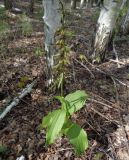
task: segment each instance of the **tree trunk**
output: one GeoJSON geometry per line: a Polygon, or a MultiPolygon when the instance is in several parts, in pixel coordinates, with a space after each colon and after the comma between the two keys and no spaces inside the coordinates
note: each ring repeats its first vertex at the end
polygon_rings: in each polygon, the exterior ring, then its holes
{"type": "Polygon", "coordinates": [[[110,43],[111,43],[112,37],[111,39],[113,30],[115,27],[115,26],[118,15],[120,9],[121,3],[120,1],[108,0],[104,0],[104,5],[102,7],[98,21],[96,34],[95,37],[94,46],[93,55],[92,55],[95,60],[99,61],[99,62],[104,60],[106,51],[107,50],[110,43]]]}
{"type": "Polygon", "coordinates": [[[35,0],[30,0],[30,1],[29,11],[32,15],[34,11],[34,6],[35,0]]]}
{"type": "Polygon", "coordinates": [[[71,0],[71,9],[76,9],[77,1],[78,0],[71,0]]]}
{"type": "Polygon", "coordinates": [[[5,9],[10,10],[11,10],[13,6],[12,1],[13,0],[4,0],[4,3],[5,9]]]}
{"type": "Polygon", "coordinates": [[[53,57],[55,53],[55,46],[54,48],[55,41],[54,37],[57,30],[61,25],[61,13],[58,11],[60,11],[60,7],[59,0],[43,0],[44,14],[43,18],[45,25],[44,24],[45,40],[45,48],[47,55],[46,59],[47,57],[48,73],[48,78],[49,80],[48,85],[52,83],[53,79],[53,76],[52,69],[54,65],[54,57],[53,57]]]}
{"type": "Polygon", "coordinates": [[[85,4],[85,0],[81,0],[80,3],[80,8],[83,8],[85,4]]]}

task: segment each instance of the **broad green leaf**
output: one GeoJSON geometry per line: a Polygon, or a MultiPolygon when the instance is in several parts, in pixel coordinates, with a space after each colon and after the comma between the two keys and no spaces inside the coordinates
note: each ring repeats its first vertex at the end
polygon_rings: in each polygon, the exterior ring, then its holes
{"type": "Polygon", "coordinates": [[[66,133],[66,135],[69,139],[71,144],[74,146],[75,152],[78,156],[79,155],[83,153],[84,153],[84,152],[88,147],[88,140],[86,132],[78,125],[77,124],[73,124],[66,133]]]}
{"type": "Polygon", "coordinates": [[[56,114],[53,115],[51,124],[49,126],[47,129],[46,139],[46,143],[49,144],[53,143],[54,141],[57,137],[62,128],[65,121],[66,115],[66,110],[62,109],[58,110],[57,110],[56,114]]]}
{"type": "Polygon", "coordinates": [[[69,129],[73,124],[73,122],[71,120],[67,119],[64,123],[63,128],[62,126],[61,132],[66,135],[66,134],[69,129]]]}
{"type": "Polygon", "coordinates": [[[64,97],[60,96],[55,96],[56,99],[60,101],[60,102],[64,107],[66,105],[66,101],[64,97]]]}
{"type": "Polygon", "coordinates": [[[84,92],[86,91],[77,90],[79,91],[75,91],[75,92],[70,94],[65,97],[65,100],[69,102],[70,105],[69,112],[71,115],[75,112],[79,110],[83,107],[85,103],[87,98],[88,98],[88,95],[84,92]]]}
{"type": "Polygon", "coordinates": [[[69,102],[65,100],[65,98],[61,96],[55,96],[55,98],[59,100],[65,110],[69,110],[70,106],[69,102]]]}
{"type": "Polygon", "coordinates": [[[59,110],[54,110],[56,111],[51,112],[46,116],[42,119],[42,123],[40,127],[41,129],[44,128],[49,127],[51,124],[55,115],[57,114],[59,110]]]}

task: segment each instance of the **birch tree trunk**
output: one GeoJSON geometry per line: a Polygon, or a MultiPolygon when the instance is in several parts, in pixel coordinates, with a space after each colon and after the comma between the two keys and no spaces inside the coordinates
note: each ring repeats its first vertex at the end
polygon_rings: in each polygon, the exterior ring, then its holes
{"type": "Polygon", "coordinates": [[[80,8],[83,8],[85,4],[85,0],[81,0],[80,3],[80,8]]]}
{"type": "Polygon", "coordinates": [[[71,0],[71,9],[76,9],[77,1],[78,0],[71,0]]]}
{"type": "Polygon", "coordinates": [[[95,37],[93,53],[93,58],[100,60],[98,61],[103,61],[105,57],[105,53],[111,40],[113,30],[115,27],[116,22],[120,8],[122,2],[121,1],[109,0],[104,0],[104,4],[101,9],[100,15],[97,24],[97,29],[95,37]]]}
{"type": "Polygon", "coordinates": [[[59,27],[61,27],[61,12],[60,7],[59,0],[43,0],[44,14],[43,18],[44,22],[44,26],[45,40],[45,50],[47,54],[46,59],[47,57],[48,72],[48,76],[49,82],[48,80],[48,85],[52,83],[53,79],[53,76],[52,69],[54,65],[54,57],[53,57],[55,53],[55,46],[54,48],[55,41],[54,37],[56,32],[59,27]]]}

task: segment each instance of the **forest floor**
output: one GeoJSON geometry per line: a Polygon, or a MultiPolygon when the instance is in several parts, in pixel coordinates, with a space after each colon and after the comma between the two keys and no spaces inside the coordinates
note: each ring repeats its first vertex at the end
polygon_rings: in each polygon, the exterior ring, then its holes
{"type": "Polygon", "coordinates": [[[29,160],[61,160],[65,159],[74,160],[101,160],[108,159],[114,155],[116,151],[113,151],[112,140],[112,133],[115,132],[118,127],[121,123],[124,124],[123,120],[123,116],[126,116],[129,111],[129,39],[125,37],[125,40],[120,39],[115,41],[115,48],[118,54],[119,59],[119,63],[116,62],[114,55],[110,53],[107,57],[107,61],[101,64],[92,64],[85,59],[81,58],[86,56],[91,50],[91,44],[93,39],[93,35],[95,31],[96,19],[97,18],[95,9],[79,10],[78,8],[74,13],[69,11],[68,10],[66,17],[66,23],[69,31],[74,31],[74,36],[69,39],[67,44],[71,47],[71,52],[74,56],[74,62],[73,60],[74,69],[72,69],[71,64],[68,68],[71,74],[67,77],[64,89],[64,93],[67,94],[79,89],[84,90],[90,97],[83,109],[73,115],[73,119],[85,129],[88,135],[89,143],[89,148],[81,157],[75,157],[73,149],[65,137],[57,139],[56,143],[48,147],[45,146],[45,130],[39,131],[39,125],[41,124],[42,118],[50,112],[59,107],[59,103],[55,100],[51,99],[56,95],[60,95],[60,91],[50,92],[46,87],[46,67],[44,47],[44,36],[43,29],[42,14],[38,12],[38,6],[33,16],[29,18],[31,26],[27,23],[29,19],[26,20],[25,15],[21,15],[22,18],[20,20],[19,15],[13,16],[8,13],[8,17],[4,21],[5,24],[9,24],[9,32],[7,31],[0,39],[0,111],[2,112],[7,105],[19,94],[26,85],[31,83],[34,79],[38,80],[37,85],[33,88],[32,92],[22,99],[18,105],[12,109],[0,123],[0,145],[6,146],[9,150],[2,155],[0,155],[0,160],[13,160],[22,155],[23,155],[29,160]]]}

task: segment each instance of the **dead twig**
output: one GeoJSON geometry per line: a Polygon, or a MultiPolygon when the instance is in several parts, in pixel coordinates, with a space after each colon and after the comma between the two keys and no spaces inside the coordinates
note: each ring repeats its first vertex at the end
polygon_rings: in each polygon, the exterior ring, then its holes
{"type": "Polygon", "coordinates": [[[74,58],[75,61],[83,67],[90,73],[93,78],[95,78],[95,77],[91,70],[85,65],[81,62],[74,58]]]}
{"type": "Polygon", "coordinates": [[[92,64],[89,62],[87,63],[90,64],[92,68],[93,68],[99,72],[105,75],[110,77],[112,80],[111,76],[112,77],[120,84],[127,87],[128,89],[129,87],[129,85],[128,85],[117,78],[115,76],[105,72],[96,67],[92,64]]]}
{"type": "Polygon", "coordinates": [[[37,80],[34,80],[31,84],[27,85],[28,86],[24,89],[23,90],[19,95],[19,96],[14,98],[14,99],[11,103],[11,104],[6,107],[6,108],[0,116],[0,120],[1,120],[6,116],[9,111],[10,113],[10,110],[14,107],[18,105],[22,98],[23,98],[29,93],[33,90],[32,89],[37,82],[37,80]]]}
{"type": "MultiPolygon", "coordinates": [[[[114,108],[114,107],[118,108],[118,106],[115,104],[104,98],[100,96],[93,93],[91,94],[93,95],[108,103],[110,104],[110,107],[114,108]]],[[[124,110],[121,108],[119,108],[122,112],[124,110]]]]}
{"type": "Polygon", "coordinates": [[[109,59],[110,62],[112,62],[122,65],[126,65],[126,64],[122,62],[117,60],[109,59]]]}
{"type": "Polygon", "coordinates": [[[113,122],[117,124],[120,123],[116,120],[112,120],[108,117],[107,117],[95,109],[93,108],[90,109],[102,117],[110,122],[113,122]]]}
{"type": "Polygon", "coordinates": [[[109,109],[113,108],[113,107],[109,105],[102,102],[98,101],[94,99],[88,98],[88,100],[102,105],[108,107],[106,108],[111,108],[109,109]]]}

